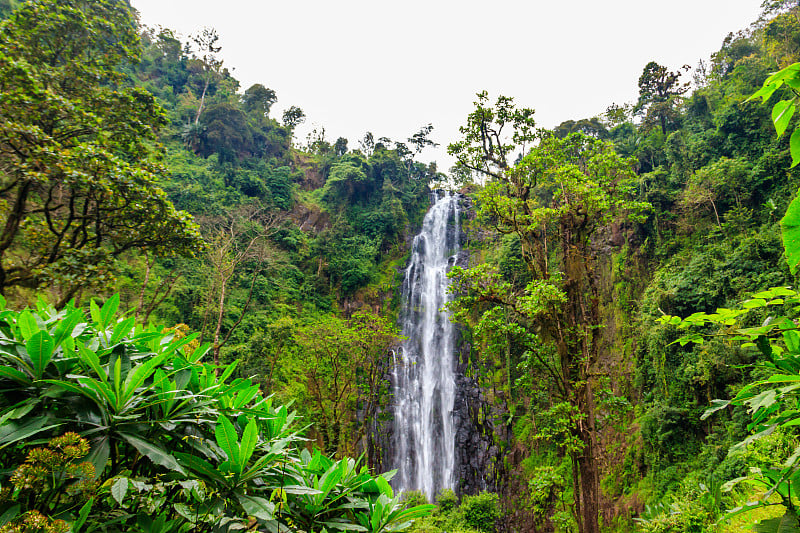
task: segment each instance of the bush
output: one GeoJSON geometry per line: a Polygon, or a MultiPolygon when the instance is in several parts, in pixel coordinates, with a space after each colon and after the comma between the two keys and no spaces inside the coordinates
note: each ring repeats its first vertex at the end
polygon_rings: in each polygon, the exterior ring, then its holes
{"type": "Polygon", "coordinates": [[[495,532],[495,521],[500,517],[499,498],[496,493],[483,492],[474,496],[465,496],[462,500],[460,508],[463,514],[464,520],[467,525],[472,528],[482,532],[495,532]]]}
{"type": "Polygon", "coordinates": [[[436,498],[436,503],[438,506],[440,513],[447,513],[455,509],[458,505],[458,499],[454,491],[446,488],[439,493],[436,498]]]}

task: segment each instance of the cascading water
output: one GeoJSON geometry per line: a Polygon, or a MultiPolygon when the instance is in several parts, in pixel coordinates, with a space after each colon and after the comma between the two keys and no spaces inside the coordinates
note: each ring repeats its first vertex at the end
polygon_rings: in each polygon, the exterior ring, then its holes
{"type": "Polygon", "coordinates": [[[425,216],[421,232],[414,238],[410,263],[406,270],[402,288],[403,308],[401,316],[402,334],[406,339],[395,356],[393,375],[394,411],[393,434],[393,464],[399,470],[393,482],[398,490],[422,490],[431,501],[442,488],[453,488],[455,464],[455,432],[453,410],[456,390],[455,363],[455,328],[443,306],[449,301],[447,269],[455,263],[459,245],[459,198],[454,192],[433,193],[434,203],[425,216]]]}

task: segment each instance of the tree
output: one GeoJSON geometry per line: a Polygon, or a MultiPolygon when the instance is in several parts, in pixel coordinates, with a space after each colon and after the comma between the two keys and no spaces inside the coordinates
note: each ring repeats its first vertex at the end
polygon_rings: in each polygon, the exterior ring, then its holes
{"type": "Polygon", "coordinates": [[[416,154],[418,154],[422,152],[425,147],[436,147],[440,145],[429,139],[429,136],[434,129],[431,123],[426,126],[423,126],[419,131],[407,139],[408,143],[413,146],[416,154]]]}
{"type": "Polygon", "coordinates": [[[220,37],[214,28],[205,27],[199,34],[196,34],[191,37],[198,49],[200,57],[195,59],[199,62],[202,85],[201,97],[195,117],[194,123],[198,124],[199,120],[204,108],[205,99],[209,88],[211,84],[215,79],[219,78],[223,62],[217,55],[221,50],[221,46],[216,45],[220,37]]]}
{"type": "Polygon", "coordinates": [[[374,151],[375,147],[375,143],[374,136],[371,132],[367,132],[364,137],[364,138],[358,141],[359,145],[359,148],[366,157],[371,157],[374,151]]]}
{"type": "Polygon", "coordinates": [[[64,303],[82,288],[107,283],[114,260],[127,251],[150,250],[159,255],[197,253],[202,243],[196,226],[187,213],[177,211],[156,183],[166,170],[154,161],[156,133],[167,121],[151,93],[129,86],[117,67],[139,59],[139,38],[129,8],[113,0],[48,0],[23,4],[0,29],[0,195],[5,222],[0,229],[0,292],[13,287],[55,286],[64,303]]]}
{"type": "Polygon", "coordinates": [[[242,99],[245,109],[248,113],[256,112],[266,117],[269,113],[271,107],[277,100],[277,96],[274,90],[267,88],[261,84],[254,84],[244,92],[242,99]]]}
{"type": "Polygon", "coordinates": [[[8,16],[13,10],[17,8],[19,4],[19,0],[0,0],[0,18],[4,18],[8,16]]]}
{"type": "Polygon", "coordinates": [[[582,119],[577,121],[571,120],[564,121],[554,129],[554,133],[559,137],[563,138],[572,133],[578,132],[601,139],[608,139],[609,133],[598,117],[593,117],[589,119],[582,119]]]}
{"type": "Polygon", "coordinates": [[[516,109],[512,98],[499,96],[493,108],[489,104],[487,91],[477,93],[478,100],[474,103],[475,109],[468,117],[467,125],[458,129],[464,136],[463,140],[448,145],[448,153],[456,157],[458,166],[464,169],[500,180],[508,169],[512,154],[517,150],[522,155],[536,138],[535,131],[534,110],[529,108],[516,109]]]}
{"type": "Polygon", "coordinates": [[[213,328],[212,341],[212,351],[214,364],[219,364],[219,352],[242,321],[252,301],[258,277],[274,261],[275,252],[268,239],[281,221],[280,217],[255,206],[242,206],[239,210],[209,224],[206,258],[210,282],[202,330],[205,332],[210,312],[214,314],[211,324],[213,328]],[[229,283],[248,266],[250,281],[246,299],[233,323],[228,326],[224,338],[222,335],[229,294],[229,283]]]}
{"type": "Polygon", "coordinates": [[[689,65],[685,65],[675,72],[671,72],[665,67],[651,60],[644,68],[638,82],[639,90],[639,100],[634,108],[635,112],[644,115],[643,125],[647,130],[651,129],[656,122],[660,125],[662,133],[666,135],[670,123],[674,123],[677,117],[676,109],[682,95],[688,91],[690,82],[680,83],[681,72],[690,70],[689,65]]]}
{"type": "Polygon", "coordinates": [[[348,150],[347,143],[348,145],[348,140],[343,137],[338,137],[333,146],[333,150],[336,155],[340,157],[344,156],[348,150]]]}
{"type": "Polygon", "coordinates": [[[292,130],[305,121],[306,116],[302,109],[296,106],[292,106],[285,110],[282,116],[283,123],[286,128],[292,130]]]}
{"type": "Polygon", "coordinates": [[[198,125],[200,130],[199,134],[198,153],[206,158],[213,153],[218,153],[220,162],[227,162],[234,161],[239,155],[253,153],[253,141],[252,136],[245,113],[233,105],[225,103],[209,106],[198,125]]]}
{"type": "Polygon", "coordinates": [[[552,396],[549,414],[559,420],[558,427],[542,437],[555,441],[572,460],[576,518],[581,532],[597,533],[600,498],[595,395],[595,384],[599,370],[599,336],[601,301],[599,282],[599,253],[593,245],[598,233],[621,215],[633,216],[648,206],[631,200],[634,189],[633,161],[619,157],[607,143],[578,133],[561,139],[548,132],[535,133],[532,109],[517,109],[510,98],[500,96],[493,108],[487,106],[486,94],[481,92],[465,127],[460,128],[465,139],[448,147],[461,167],[482,173],[490,179],[477,193],[478,216],[497,233],[517,236],[530,281],[522,292],[504,282],[484,266],[468,270],[454,269],[462,317],[474,310],[479,314],[475,330],[494,337],[499,330],[506,339],[512,335],[529,344],[529,353],[538,354],[538,364],[546,376],[552,396]],[[518,151],[523,155],[515,165],[509,159],[518,151]],[[538,138],[538,142],[529,151],[525,148],[538,138]]]}
{"type": "MultiPolygon", "coordinates": [[[[327,450],[338,455],[354,453],[359,442],[367,436],[366,431],[377,416],[379,407],[385,404],[388,397],[389,387],[385,377],[388,371],[389,351],[399,343],[398,330],[389,321],[370,312],[356,312],[348,321],[327,315],[297,332],[296,338],[306,361],[306,386],[316,408],[317,428],[324,439],[324,444],[327,450]],[[358,421],[355,414],[361,410],[364,419],[358,421]]],[[[376,451],[373,443],[369,442],[365,446],[370,453],[370,463],[374,462],[376,451]]]]}

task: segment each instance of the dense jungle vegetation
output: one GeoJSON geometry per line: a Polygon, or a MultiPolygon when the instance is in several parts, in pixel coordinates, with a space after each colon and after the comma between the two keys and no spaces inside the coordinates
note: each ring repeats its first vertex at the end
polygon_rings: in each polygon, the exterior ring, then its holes
{"type": "Polygon", "coordinates": [[[417,158],[430,141],[430,124],[397,141],[366,132],[362,140],[326,139],[324,129],[298,141],[292,132],[305,119],[301,106],[270,116],[279,95],[262,83],[243,89],[219,57],[224,38],[208,27],[184,42],[168,29],[142,27],[122,0],[0,0],[0,380],[0,531],[414,531],[428,533],[490,531],[737,531],[757,522],[756,531],[800,531],[797,514],[800,446],[797,436],[800,341],[796,330],[800,205],[795,203],[800,142],[795,111],[800,80],[800,11],[795,2],[765,1],[761,19],[726,38],[718,52],[695,68],[644,64],[636,103],[613,105],[595,117],[567,120],[551,131],[536,128],[534,110],[516,107],[512,98],[481,93],[449,151],[458,161],[449,178],[417,158]],[[499,451],[485,476],[491,491],[473,495],[445,490],[431,506],[420,493],[393,494],[376,434],[389,418],[389,354],[398,343],[398,288],[411,237],[429,205],[430,188],[455,183],[475,207],[464,219],[471,266],[453,269],[453,318],[462,325],[463,367],[486,394],[475,424],[499,451]]]}

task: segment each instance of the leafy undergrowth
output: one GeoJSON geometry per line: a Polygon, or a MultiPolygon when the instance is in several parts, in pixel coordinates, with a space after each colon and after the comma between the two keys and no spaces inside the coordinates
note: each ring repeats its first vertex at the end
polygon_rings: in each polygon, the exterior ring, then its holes
{"type": "Polygon", "coordinates": [[[36,523],[55,531],[79,531],[218,532],[244,529],[269,532],[317,531],[321,523],[327,531],[401,531],[432,510],[432,505],[409,506],[394,495],[388,483],[393,474],[373,475],[358,459],[331,459],[318,451],[309,451],[292,413],[265,396],[250,379],[232,378],[237,364],[215,365],[207,362],[208,347],[174,329],[138,326],[133,317],[118,317],[119,297],[113,296],[101,307],[92,302],[89,316],[69,304],[62,312],[40,301],[36,309],[19,312],[5,309],[5,301],[0,297],[0,466],[0,532],[36,523]]]}

